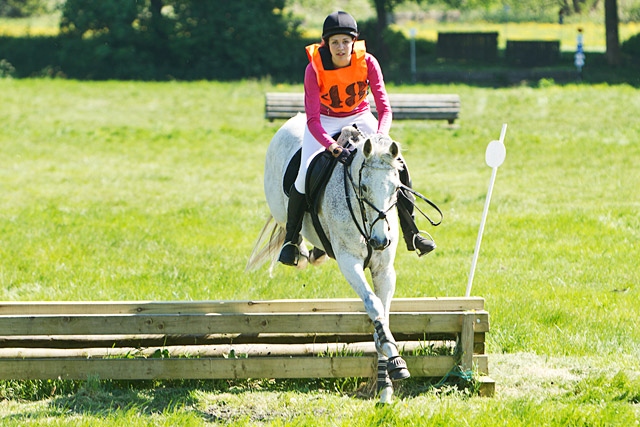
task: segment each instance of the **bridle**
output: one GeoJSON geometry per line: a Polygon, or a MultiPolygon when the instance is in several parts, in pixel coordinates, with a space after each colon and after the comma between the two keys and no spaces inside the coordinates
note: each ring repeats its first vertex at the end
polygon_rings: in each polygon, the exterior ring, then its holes
{"type": "MultiPolygon", "coordinates": [[[[386,215],[396,206],[399,187],[394,191],[395,199],[388,208],[384,210],[380,209],[364,196],[362,185],[362,174],[367,164],[366,157],[361,164],[358,173],[358,181],[357,186],[354,180],[351,171],[351,165],[344,165],[344,176],[345,196],[347,205],[352,218],[360,234],[364,239],[367,245],[367,256],[364,265],[367,266],[372,255],[373,249],[371,243],[371,238],[373,227],[380,221],[386,221],[388,231],[391,228],[386,215]],[[358,220],[354,211],[349,193],[349,184],[350,184],[358,204],[360,215],[360,220],[358,220]],[[366,215],[366,205],[377,212],[377,216],[370,225],[366,215]]],[[[390,241],[382,248],[385,249],[390,245],[390,241]]]]}
{"type": "MultiPolygon", "coordinates": [[[[385,210],[380,209],[364,196],[362,186],[362,175],[363,171],[366,166],[366,157],[361,164],[358,173],[358,181],[357,186],[354,180],[351,171],[351,163],[343,166],[344,174],[344,186],[346,202],[351,216],[360,234],[364,239],[367,245],[367,256],[364,263],[364,267],[366,268],[371,258],[373,251],[371,243],[371,236],[373,228],[378,221],[384,220],[387,224],[388,231],[391,228],[386,215],[397,205],[398,201],[399,193],[410,201],[406,193],[412,193],[415,197],[424,201],[438,212],[440,218],[437,222],[433,220],[425,213],[412,201],[416,209],[429,221],[432,226],[436,226],[440,225],[443,219],[443,214],[437,205],[418,192],[407,186],[401,183],[396,188],[393,195],[395,199],[391,205],[385,210]],[[349,184],[350,184],[358,204],[361,219],[358,221],[352,205],[351,198],[349,195],[349,184]],[[365,210],[367,205],[377,213],[377,218],[367,227],[368,222],[365,210]]],[[[384,250],[391,244],[390,240],[383,249],[384,250]]],[[[351,156],[355,156],[355,151],[351,156]]]]}

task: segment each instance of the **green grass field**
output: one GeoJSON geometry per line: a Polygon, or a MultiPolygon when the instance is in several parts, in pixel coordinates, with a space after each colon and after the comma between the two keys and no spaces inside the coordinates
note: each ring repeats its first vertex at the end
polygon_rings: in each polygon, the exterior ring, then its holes
{"type": "MultiPolygon", "coordinates": [[[[640,327],[634,318],[638,307],[639,210],[640,98],[638,90],[628,86],[554,85],[543,81],[540,87],[476,88],[461,85],[387,87],[390,92],[460,93],[462,101],[461,119],[451,128],[445,122],[395,121],[391,135],[402,143],[416,189],[438,203],[446,215],[443,225],[435,229],[422,220],[419,225],[435,237],[439,249],[423,259],[400,249],[396,261],[399,297],[463,296],[491,171],[484,163],[484,150],[507,122],[507,158],[498,173],[472,293],[484,297],[493,322],[488,337],[489,365],[497,385],[497,396],[489,400],[446,389],[436,390],[416,381],[400,389],[397,403],[388,408],[375,408],[375,401],[358,395],[359,381],[161,383],[141,385],[104,383],[0,382],[0,416],[3,425],[258,425],[523,425],[579,426],[632,425],[640,416],[640,327]]],[[[244,265],[268,212],[262,189],[262,167],[268,142],[281,123],[263,120],[263,92],[275,90],[301,91],[301,86],[273,86],[266,82],[192,83],[81,82],[58,80],[0,80],[0,300],[182,300],[355,297],[333,262],[301,272],[279,266],[270,278],[265,270],[244,274],[244,265]]]]}

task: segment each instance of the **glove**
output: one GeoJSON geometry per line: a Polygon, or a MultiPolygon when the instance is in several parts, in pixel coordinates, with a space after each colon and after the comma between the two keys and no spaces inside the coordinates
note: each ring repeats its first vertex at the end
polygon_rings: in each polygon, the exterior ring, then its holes
{"type": "Polygon", "coordinates": [[[350,149],[346,147],[342,147],[341,153],[337,156],[337,160],[345,165],[349,165],[352,161],[354,157],[356,150],[355,146],[351,151],[350,149]]]}

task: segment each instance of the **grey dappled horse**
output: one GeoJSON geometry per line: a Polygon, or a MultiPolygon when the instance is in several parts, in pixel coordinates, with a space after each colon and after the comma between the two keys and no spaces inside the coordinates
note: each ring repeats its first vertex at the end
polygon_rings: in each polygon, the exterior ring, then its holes
{"type": "MultiPolygon", "coordinates": [[[[405,362],[399,355],[397,346],[389,327],[389,311],[396,284],[394,261],[399,235],[398,215],[396,209],[398,190],[401,185],[398,171],[402,168],[399,144],[387,136],[377,135],[366,137],[354,128],[345,128],[339,142],[348,140],[357,148],[349,166],[338,163],[330,177],[320,203],[318,216],[332,249],[341,272],[363,302],[367,313],[374,325],[374,340],[378,354],[378,389],[381,402],[386,403],[391,400],[393,389],[390,379],[402,379],[410,377],[405,362]],[[369,284],[365,275],[365,268],[370,268],[373,287],[369,284]],[[344,167],[349,168],[345,175],[344,167]]],[[[304,114],[299,114],[286,122],[275,134],[267,150],[264,177],[264,189],[271,215],[264,228],[247,265],[248,270],[257,268],[269,259],[273,268],[284,240],[284,227],[286,223],[288,198],[283,191],[283,178],[289,161],[301,146],[306,120],[304,114]]],[[[325,249],[313,226],[309,213],[305,213],[301,235],[316,248],[325,249]]],[[[303,242],[300,246],[301,255],[298,268],[305,268],[309,253],[303,242]]],[[[319,263],[324,259],[315,259],[316,249],[309,260],[313,263],[319,263]]]]}

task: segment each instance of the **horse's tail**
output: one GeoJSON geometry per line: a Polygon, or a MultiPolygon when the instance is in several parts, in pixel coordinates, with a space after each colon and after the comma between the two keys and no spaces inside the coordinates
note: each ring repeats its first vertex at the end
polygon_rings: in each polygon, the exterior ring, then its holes
{"type": "Polygon", "coordinates": [[[275,221],[272,215],[269,216],[256,242],[245,268],[245,272],[256,270],[262,266],[266,261],[271,260],[269,271],[271,273],[277,261],[278,256],[285,239],[285,229],[275,221]]]}

